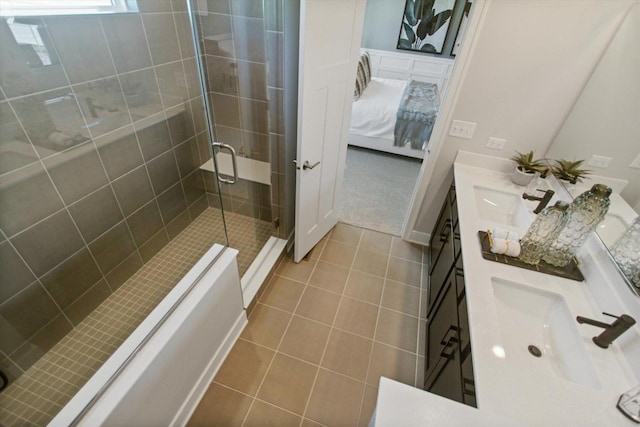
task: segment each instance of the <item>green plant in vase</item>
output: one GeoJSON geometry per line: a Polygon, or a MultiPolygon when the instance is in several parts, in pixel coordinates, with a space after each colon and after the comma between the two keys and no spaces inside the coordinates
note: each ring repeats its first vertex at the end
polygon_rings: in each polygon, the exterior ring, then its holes
{"type": "Polygon", "coordinates": [[[547,167],[541,159],[535,159],[533,150],[529,151],[531,152],[525,153],[516,152],[517,154],[510,158],[516,163],[516,167],[511,176],[511,181],[518,185],[525,186],[535,177],[535,173],[545,174],[547,170],[547,167]]]}
{"type": "Polygon", "coordinates": [[[575,184],[582,181],[582,179],[591,173],[591,170],[581,169],[584,160],[571,161],[562,159],[560,160],[555,160],[555,164],[552,169],[552,173],[559,179],[567,181],[571,184],[575,184]]]}

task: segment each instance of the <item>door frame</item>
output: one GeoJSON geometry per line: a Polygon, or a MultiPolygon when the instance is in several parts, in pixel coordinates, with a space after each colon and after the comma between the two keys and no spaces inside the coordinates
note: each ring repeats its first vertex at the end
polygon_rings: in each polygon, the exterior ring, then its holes
{"type": "MultiPolygon", "coordinates": [[[[440,188],[434,188],[430,185],[442,146],[448,134],[449,125],[453,119],[454,108],[460,96],[462,84],[468,72],[470,54],[475,48],[477,34],[485,19],[486,6],[492,0],[474,0],[461,49],[455,59],[447,91],[444,98],[432,133],[430,145],[430,153],[422,164],[413,193],[408,213],[403,224],[401,235],[402,239],[425,246],[429,245],[430,233],[415,230],[422,207],[426,199],[427,191],[435,192],[448,190],[447,184],[440,188]]],[[[425,224],[429,230],[434,224],[425,224]]]]}

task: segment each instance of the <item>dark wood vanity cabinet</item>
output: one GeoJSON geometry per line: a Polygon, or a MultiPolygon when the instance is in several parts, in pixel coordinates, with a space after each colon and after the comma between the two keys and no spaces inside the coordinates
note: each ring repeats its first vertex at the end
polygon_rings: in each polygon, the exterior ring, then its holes
{"type": "Polygon", "coordinates": [[[476,407],[472,359],[468,327],[465,287],[457,209],[455,187],[452,186],[445,200],[435,227],[431,235],[429,250],[429,284],[426,337],[426,360],[424,389],[437,394],[476,407]]]}

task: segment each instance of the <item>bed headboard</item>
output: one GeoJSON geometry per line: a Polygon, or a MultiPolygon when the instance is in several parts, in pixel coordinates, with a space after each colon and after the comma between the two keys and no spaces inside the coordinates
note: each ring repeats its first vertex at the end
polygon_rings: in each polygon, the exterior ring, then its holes
{"type": "Polygon", "coordinates": [[[400,52],[385,51],[372,49],[360,49],[369,52],[371,59],[372,74],[374,77],[389,78],[403,80],[413,79],[414,80],[428,82],[437,84],[441,97],[443,96],[447,88],[454,61],[453,59],[443,58],[400,52]]]}

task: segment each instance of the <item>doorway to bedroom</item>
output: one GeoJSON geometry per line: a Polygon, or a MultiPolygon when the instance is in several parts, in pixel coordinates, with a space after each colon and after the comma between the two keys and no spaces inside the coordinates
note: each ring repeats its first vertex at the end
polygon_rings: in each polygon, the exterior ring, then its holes
{"type": "Polygon", "coordinates": [[[350,127],[342,188],[339,198],[338,221],[397,236],[402,236],[404,223],[408,215],[414,190],[421,173],[422,163],[430,154],[429,138],[441,103],[444,98],[453,67],[455,55],[463,35],[472,2],[463,0],[439,0],[432,2],[433,16],[425,12],[432,25],[427,40],[434,49],[430,51],[415,52],[414,46],[397,45],[405,34],[408,7],[414,12],[414,1],[395,0],[391,1],[369,1],[367,5],[360,52],[367,54],[370,70],[365,66],[358,72],[350,127]],[[399,33],[400,24],[404,29],[399,33]]]}
{"type": "Polygon", "coordinates": [[[397,236],[401,236],[403,224],[409,208],[413,191],[421,168],[422,160],[382,152],[354,146],[348,146],[342,191],[340,195],[339,207],[340,211],[339,221],[364,228],[397,236]]]}

